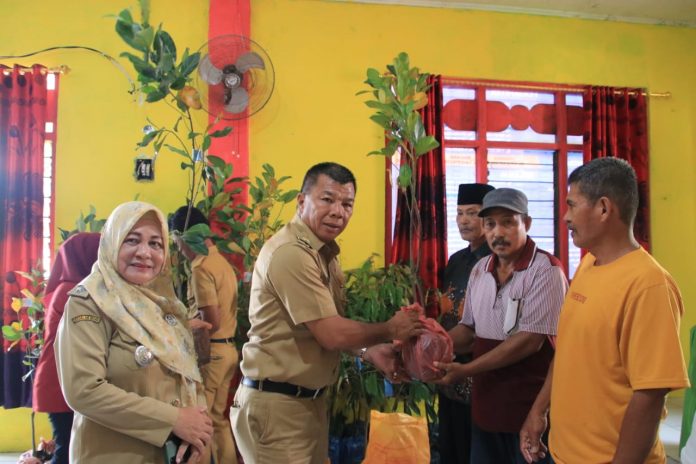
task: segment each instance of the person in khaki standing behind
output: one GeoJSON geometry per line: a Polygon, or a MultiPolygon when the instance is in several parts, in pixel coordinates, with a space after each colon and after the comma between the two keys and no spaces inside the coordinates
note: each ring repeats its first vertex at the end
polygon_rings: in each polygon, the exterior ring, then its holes
{"type": "Polygon", "coordinates": [[[201,460],[205,464],[209,464],[212,454],[216,464],[237,464],[236,452],[230,424],[225,414],[231,380],[238,365],[238,355],[234,340],[237,323],[237,282],[234,270],[228,261],[223,257],[210,239],[205,240],[208,251],[207,255],[198,254],[189,247],[181,237],[181,233],[198,224],[210,225],[207,219],[199,209],[181,206],[170,219],[170,230],[175,232],[175,242],[181,252],[191,263],[191,278],[188,289],[190,303],[194,303],[203,316],[203,320],[211,324],[210,340],[211,344],[210,362],[202,366],[201,370],[209,412],[213,422],[214,432],[211,448],[207,449],[201,460]]]}
{"type": "Polygon", "coordinates": [[[344,277],[337,258],[340,250],[335,240],[346,227],[352,215],[356,190],[356,179],[346,167],[326,161],[307,170],[298,199],[297,215],[263,246],[256,263],[252,280],[249,314],[251,325],[248,342],[243,346],[241,368],[244,377],[231,409],[231,420],[239,451],[247,464],[325,464],[328,456],[328,413],[325,398],[325,387],[336,380],[340,350],[352,351],[397,381],[402,378],[392,344],[380,343],[394,339],[404,340],[423,331],[415,312],[401,311],[386,323],[368,324],[344,319],[344,277]]]}
{"type": "Polygon", "coordinates": [[[110,215],[102,232],[97,261],[90,275],[71,291],[55,342],[58,376],[67,403],[75,412],[70,447],[70,459],[73,464],[158,464],[164,462],[164,444],[170,438],[180,438],[179,457],[191,445],[194,450],[190,462],[195,462],[209,444],[212,434],[212,422],[205,412],[205,400],[201,378],[196,362],[192,336],[187,324],[188,312],[174,294],[168,267],[166,222],[161,212],[153,206],[143,202],[128,202],[117,207],[110,215]]]}

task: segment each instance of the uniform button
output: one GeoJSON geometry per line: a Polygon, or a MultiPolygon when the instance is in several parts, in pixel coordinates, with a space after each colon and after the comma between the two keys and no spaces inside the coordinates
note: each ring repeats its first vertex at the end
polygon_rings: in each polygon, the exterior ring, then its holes
{"type": "Polygon", "coordinates": [[[497,299],[501,299],[502,297],[502,295],[497,295],[497,299]]]}
{"type": "Polygon", "coordinates": [[[171,401],[171,405],[175,407],[179,407],[181,405],[181,401],[179,399],[175,399],[171,401]]]}

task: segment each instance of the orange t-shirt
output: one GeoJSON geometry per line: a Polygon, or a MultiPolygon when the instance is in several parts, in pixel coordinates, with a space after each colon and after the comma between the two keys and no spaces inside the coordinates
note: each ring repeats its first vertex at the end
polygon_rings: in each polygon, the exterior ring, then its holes
{"type": "MultiPolygon", "coordinates": [[[[560,464],[611,462],[617,447],[622,421],[634,390],[663,388],[678,389],[689,385],[679,338],[680,319],[684,311],[680,292],[671,276],[646,252],[641,248],[605,265],[595,266],[595,257],[588,253],[583,260],[571,284],[560,315],[551,396],[551,413],[550,450],[555,461],[560,464]]],[[[665,450],[657,437],[645,463],[661,463],[665,461],[665,450]]]]}

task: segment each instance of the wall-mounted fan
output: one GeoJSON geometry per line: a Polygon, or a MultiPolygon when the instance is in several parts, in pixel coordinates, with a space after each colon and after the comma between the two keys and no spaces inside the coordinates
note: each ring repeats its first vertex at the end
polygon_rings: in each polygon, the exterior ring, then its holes
{"type": "Polygon", "coordinates": [[[208,84],[208,105],[203,106],[210,113],[228,120],[241,119],[252,115],[262,109],[269,100],[274,88],[274,69],[269,56],[261,46],[249,38],[238,35],[223,35],[212,38],[199,49],[201,56],[196,77],[196,88],[201,89],[208,84]]]}

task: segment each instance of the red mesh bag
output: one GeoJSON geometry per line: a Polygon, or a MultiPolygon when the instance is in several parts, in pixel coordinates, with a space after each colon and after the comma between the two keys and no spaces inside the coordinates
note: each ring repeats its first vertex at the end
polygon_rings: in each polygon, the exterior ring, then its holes
{"type": "Polygon", "coordinates": [[[402,344],[401,354],[403,365],[411,377],[425,382],[433,381],[441,376],[434,364],[435,361],[442,362],[451,362],[453,358],[453,343],[447,331],[434,319],[425,317],[423,308],[416,303],[400,309],[404,311],[418,311],[420,320],[424,323],[426,332],[402,344]]]}

